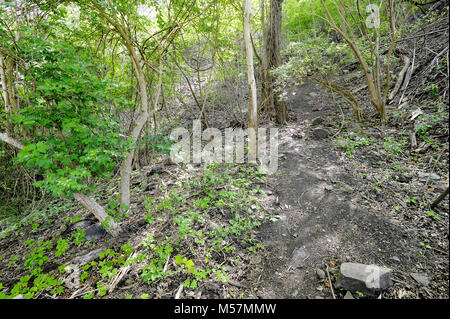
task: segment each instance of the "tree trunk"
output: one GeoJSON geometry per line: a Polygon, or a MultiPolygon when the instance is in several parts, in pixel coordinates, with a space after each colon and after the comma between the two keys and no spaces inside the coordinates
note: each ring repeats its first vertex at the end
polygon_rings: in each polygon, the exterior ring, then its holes
{"type": "Polygon", "coordinates": [[[0,54],[0,77],[2,89],[2,93],[5,107],[6,119],[5,124],[6,132],[7,136],[12,134],[12,129],[10,123],[9,118],[11,115],[11,105],[9,100],[8,83],[5,70],[6,68],[6,63],[4,66],[4,59],[0,54]]]}
{"type": "Polygon", "coordinates": [[[257,98],[256,83],[254,74],[253,57],[253,50],[251,41],[250,30],[251,4],[251,0],[245,0],[244,23],[244,40],[246,52],[247,69],[249,92],[249,161],[256,162],[256,145],[257,145],[256,141],[257,119],[257,98]]]}
{"type": "MultiPolygon", "coordinates": [[[[106,13],[93,1],[92,4],[98,13],[115,28],[122,39],[132,61],[135,75],[137,80],[141,104],[141,109],[137,118],[131,126],[130,136],[133,144],[136,144],[143,128],[152,114],[149,109],[148,102],[148,96],[144,73],[134,47],[131,39],[124,28],[115,18],[110,16],[106,13]]],[[[135,152],[133,148],[127,154],[121,165],[120,171],[121,178],[119,190],[122,205],[130,206],[130,183],[132,167],[135,152]]]]}
{"type": "MultiPolygon", "coordinates": [[[[270,22],[267,34],[267,45],[265,49],[267,65],[267,69],[270,70],[277,67],[281,64],[281,56],[280,52],[281,46],[281,36],[282,14],[282,0],[270,0],[270,22]]],[[[263,96],[268,100],[270,110],[274,110],[278,123],[283,124],[287,121],[287,111],[285,102],[279,100],[278,94],[274,93],[274,84],[275,80],[273,76],[268,72],[265,85],[266,91],[263,96]]]]}

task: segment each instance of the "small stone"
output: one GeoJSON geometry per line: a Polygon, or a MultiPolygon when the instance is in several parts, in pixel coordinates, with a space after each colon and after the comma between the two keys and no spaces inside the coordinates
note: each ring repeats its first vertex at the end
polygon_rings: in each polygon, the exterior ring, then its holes
{"type": "Polygon", "coordinates": [[[313,134],[314,139],[318,140],[327,138],[329,136],[329,132],[326,130],[322,128],[316,128],[318,129],[314,129],[313,134]]]}
{"type": "Polygon", "coordinates": [[[103,237],[106,233],[105,229],[100,225],[94,224],[85,230],[85,239],[88,241],[94,241],[99,239],[103,237]]]}
{"type": "Polygon", "coordinates": [[[429,284],[429,280],[427,276],[425,274],[417,273],[411,273],[411,277],[415,280],[420,284],[426,286],[429,284]]]}
{"type": "Polygon", "coordinates": [[[379,291],[387,288],[391,286],[392,282],[390,278],[392,271],[391,269],[374,265],[368,265],[356,263],[344,263],[341,265],[336,287],[339,288],[344,288],[350,291],[360,291],[369,294],[373,294],[379,291]]]}
{"type": "Polygon", "coordinates": [[[350,291],[347,291],[344,297],[344,299],[355,299],[351,293],[350,291]]]}
{"type": "Polygon", "coordinates": [[[326,275],[324,271],[321,269],[316,269],[316,273],[318,278],[321,279],[325,279],[326,275]]]}
{"type": "Polygon", "coordinates": [[[394,256],[390,258],[392,260],[398,262],[400,262],[400,259],[396,256],[394,256]]]}
{"type": "Polygon", "coordinates": [[[83,265],[89,263],[97,258],[104,250],[105,249],[100,248],[95,250],[94,250],[84,255],[76,257],[75,259],[75,263],[78,263],[83,265]]]}
{"type": "Polygon", "coordinates": [[[320,296],[315,296],[315,299],[324,299],[324,297],[320,296]]]}
{"type": "Polygon", "coordinates": [[[26,299],[25,296],[21,295],[18,295],[12,298],[13,299],[26,299]]]}
{"type": "Polygon", "coordinates": [[[313,97],[317,97],[319,94],[315,92],[311,92],[310,91],[309,96],[313,97]]]}

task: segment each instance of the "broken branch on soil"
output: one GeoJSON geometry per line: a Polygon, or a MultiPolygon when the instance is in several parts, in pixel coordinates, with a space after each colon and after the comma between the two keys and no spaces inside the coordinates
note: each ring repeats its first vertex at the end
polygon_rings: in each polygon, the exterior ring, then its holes
{"type": "Polygon", "coordinates": [[[410,63],[410,58],[404,55],[403,58],[403,59],[405,63],[404,67],[403,67],[398,76],[398,78],[393,90],[390,94],[389,96],[389,100],[392,101],[395,97],[397,94],[404,79],[407,70],[408,70],[410,63]]]}
{"type": "Polygon", "coordinates": [[[333,299],[336,299],[336,296],[335,296],[333,287],[330,276],[328,269],[328,264],[326,267],[326,271],[330,287],[330,289],[333,299]]]}

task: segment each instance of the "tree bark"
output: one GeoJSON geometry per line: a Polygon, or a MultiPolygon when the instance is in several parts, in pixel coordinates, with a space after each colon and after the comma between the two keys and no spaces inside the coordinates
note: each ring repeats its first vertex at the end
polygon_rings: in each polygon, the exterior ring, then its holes
{"type": "Polygon", "coordinates": [[[251,15],[251,0],[245,0],[244,21],[244,38],[246,53],[247,71],[249,91],[249,157],[249,161],[256,162],[256,148],[257,142],[256,144],[257,117],[257,98],[256,83],[254,74],[253,55],[253,50],[251,40],[251,31],[250,33],[251,25],[250,19],[251,15]]]}
{"type": "Polygon", "coordinates": [[[6,118],[5,124],[6,132],[7,136],[12,134],[12,129],[10,123],[9,118],[11,114],[11,105],[9,99],[8,83],[5,70],[6,68],[6,64],[4,64],[4,59],[0,54],[0,77],[2,89],[2,93],[5,107],[5,111],[7,115],[6,118]]]}
{"type": "MultiPolygon", "coordinates": [[[[270,20],[267,35],[267,45],[265,49],[267,65],[267,69],[270,70],[277,67],[281,64],[281,56],[280,52],[281,48],[281,36],[282,14],[282,4],[283,0],[270,0],[270,20]]],[[[268,100],[269,106],[269,110],[274,110],[278,123],[283,124],[287,122],[287,111],[285,102],[279,100],[278,94],[274,93],[274,85],[275,79],[268,71],[265,86],[266,91],[263,96],[268,100]]]]}

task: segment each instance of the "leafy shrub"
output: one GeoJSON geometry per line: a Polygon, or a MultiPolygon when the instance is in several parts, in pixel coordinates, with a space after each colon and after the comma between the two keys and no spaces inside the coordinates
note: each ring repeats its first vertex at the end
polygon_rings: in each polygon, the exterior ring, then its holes
{"type": "Polygon", "coordinates": [[[96,177],[109,176],[113,168],[130,146],[126,138],[120,135],[119,120],[105,107],[107,99],[107,83],[101,79],[86,50],[65,42],[53,43],[33,35],[31,30],[24,28],[23,37],[18,44],[18,53],[24,60],[31,61],[24,73],[28,74],[25,80],[33,82],[36,88],[35,92],[24,94],[23,98],[30,100],[30,105],[22,107],[12,118],[15,124],[23,127],[29,137],[15,161],[35,169],[44,176],[43,180],[37,181],[34,185],[45,189],[55,195],[67,195],[87,189],[86,182],[96,177]]]}

